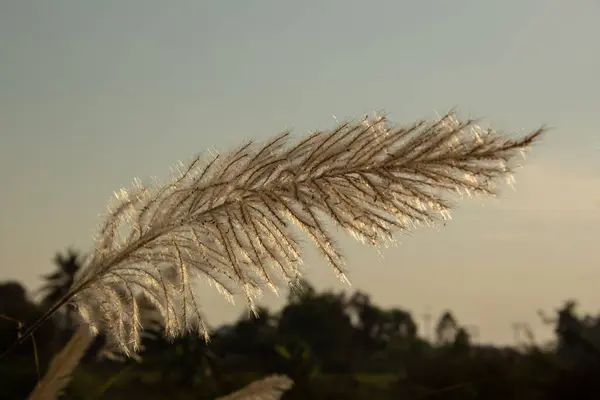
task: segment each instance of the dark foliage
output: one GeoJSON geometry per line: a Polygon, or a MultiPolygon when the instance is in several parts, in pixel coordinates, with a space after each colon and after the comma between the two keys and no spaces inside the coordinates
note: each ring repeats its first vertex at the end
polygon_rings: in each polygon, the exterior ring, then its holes
{"type": "MultiPolygon", "coordinates": [[[[75,375],[66,398],[77,399],[104,398],[122,399],[139,398],[170,398],[211,399],[234,391],[254,380],[273,373],[287,374],[296,384],[283,398],[290,399],[539,399],[594,398],[598,392],[599,357],[594,354],[600,325],[595,317],[578,318],[574,312],[574,303],[569,303],[550,320],[556,327],[556,346],[546,348],[530,345],[514,349],[473,344],[467,330],[448,310],[439,316],[435,337],[431,342],[419,336],[417,324],[407,310],[382,308],[372,303],[368,295],[358,292],[353,294],[319,293],[306,284],[303,292],[290,294],[287,304],[278,314],[262,308],[258,318],[243,316],[234,323],[217,329],[209,343],[194,335],[186,336],[173,342],[158,338],[146,338],[142,362],[96,361],[94,347],[75,375]]],[[[4,345],[15,339],[19,331],[18,321],[27,323],[44,309],[29,301],[23,288],[15,283],[0,284],[1,340],[4,345]]],[[[3,385],[0,390],[0,398],[25,398],[37,380],[32,344],[28,342],[2,362],[3,385]]],[[[71,327],[48,325],[36,335],[41,372],[57,346],[56,334],[71,327]]]]}

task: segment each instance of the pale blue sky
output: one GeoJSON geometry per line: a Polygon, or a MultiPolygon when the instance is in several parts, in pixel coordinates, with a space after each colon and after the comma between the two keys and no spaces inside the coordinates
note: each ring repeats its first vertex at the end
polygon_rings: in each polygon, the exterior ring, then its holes
{"type": "MultiPolygon", "coordinates": [[[[33,288],[40,284],[39,275],[52,269],[52,254],[71,245],[86,251],[105,204],[114,189],[130,185],[133,177],[168,176],[169,166],[208,148],[226,150],[249,138],[264,139],[289,127],[300,136],[309,130],[333,127],[335,117],[360,117],[375,110],[387,110],[392,120],[408,123],[458,106],[462,116],[481,116],[503,131],[522,132],[546,123],[554,127],[517,176],[516,192],[507,188],[499,201],[461,201],[454,220],[440,231],[421,229],[413,236],[400,236],[400,247],[383,251],[383,260],[372,250],[342,239],[353,286],[373,294],[374,300],[384,305],[400,305],[413,311],[417,319],[428,309],[436,315],[444,307],[452,308],[463,323],[479,325],[481,340],[506,341],[512,339],[511,322],[529,321],[545,337],[535,315],[538,308],[552,309],[568,297],[578,297],[585,309],[596,310],[600,303],[597,229],[600,223],[600,134],[597,123],[600,100],[599,1],[356,1],[90,1],[2,1],[0,9],[0,279],[18,279],[33,288]]],[[[211,293],[206,295],[205,309],[212,324],[224,321],[240,312],[211,293]]],[[[318,287],[344,288],[322,262],[309,255],[309,279],[321,281],[318,287]]]]}

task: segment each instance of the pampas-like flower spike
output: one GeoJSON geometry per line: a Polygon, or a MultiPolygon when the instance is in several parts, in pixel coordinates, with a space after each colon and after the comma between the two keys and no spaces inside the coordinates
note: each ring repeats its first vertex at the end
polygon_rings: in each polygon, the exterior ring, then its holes
{"type": "Polygon", "coordinates": [[[293,385],[293,381],[286,376],[280,375],[272,375],[253,382],[241,389],[233,393],[223,397],[218,398],[215,400],[280,400],[284,393],[290,389],[293,385]]]}
{"type": "Polygon", "coordinates": [[[66,345],[53,358],[43,379],[39,381],[33,391],[28,398],[30,400],[42,400],[57,399],[67,387],[71,380],[74,369],[75,370],[86,351],[93,341],[94,337],[90,332],[88,326],[81,325],[66,345]]]}
{"type": "Polygon", "coordinates": [[[146,298],[162,315],[166,336],[173,337],[192,330],[208,336],[194,287],[196,277],[205,277],[229,298],[241,287],[251,309],[262,287],[278,288],[297,281],[301,259],[299,243],[291,226],[296,225],[315,243],[320,252],[342,279],[344,271],[343,258],[323,220],[325,216],[361,241],[374,245],[393,238],[394,232],[408,230],[416,224],[428,224],[449,216],[450,206],[444,192],[493,195],[499,180],[511,176],[515,156],[530,146],[543,132],[543,128],[518,139],[509,139],[490,130],[484,131],[471,121],[460,122],[451,113],[432,123],[421,122],[405,127],[392,127],[384,117],[345,123],[331,131],[315,133],[294,144],[288,144],[288,133],[279,135],[262,146],[247,143],[232,153],[207,160],[195,159],[168,184],[146,186],[137,180],[132,191],[119,191],[97,236],[96,245],[62,303],[72,302],[92,328],[103,331],[126,354],[137,351],[140,344],[141,323],[138,296],[146,298]]]}

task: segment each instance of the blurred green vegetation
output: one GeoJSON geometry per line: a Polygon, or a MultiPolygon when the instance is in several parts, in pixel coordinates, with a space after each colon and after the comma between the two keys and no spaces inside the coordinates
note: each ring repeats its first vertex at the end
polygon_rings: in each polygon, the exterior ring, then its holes
{"type": "MultiPolygon", "coordinates": [[[[284,395],[284,399],[506,399],[600,399],[600,317],[576,315],[574,302],[568,302],[551,317],[545,317],[547,323],[553,326],[556,335],[554,343],[542,346],[531,340],[516,347],[498,347],[474,343],[468,330],[448,311],[440,315],[430,338],[424,338],[410,312],[399,308],[385,309],[374,304],[368,295],[360,292],[348,293],[317,292],[306,282],[303,291],[290,293],[286,306],[276,313],[262,308],[258,318],[242,316],[235,323],[217,328],[209,344],[195,336],[188,336],[169,342],[157,334],[146,338],[141,360],[118,361],[99,358],[103,338],[99,337],[78,368],[64,399],[163,399],[212,399],[232,392],[255,380],[274,373],[285,374],[294,380],[294,387],[284,395]]],[[[72,331],[72,318],[63,313],[45,324],[35,335],[39,362],[36,366],[32,343],[28,341],[0,361],[0,399],[23,399],[31,391],[38,378],[37,368],[43,373],[51,357],[68,339],[72,331]]],[[[74,257],[70,256],[55,259],[59,270],[49,276],[40,303],[32,302],[21,285],[13,282],[0,284],[0,336],[3,349],[16,339],[21,327],[16,321],[27,323],[38,317],[51,301],[47,299],[62,292],[71,279],[60,274],[74,274],[74,257]]]]}

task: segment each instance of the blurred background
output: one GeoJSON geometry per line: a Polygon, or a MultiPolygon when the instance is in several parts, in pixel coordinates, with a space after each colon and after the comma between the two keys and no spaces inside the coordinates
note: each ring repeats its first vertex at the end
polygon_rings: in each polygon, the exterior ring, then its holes
{"type": "MultiPolygon", "coordinates": [[[[500,392],[488,380],[494,375],[510,374],[500,387],[534,391],[532,381],[549,387],[576,380],[559,375],[595,364],[595,332],[600,274],[596,231],[600,220],[600,137],[596,123],[600,97],[599,3],[594,0],[505,2],[439,1],[170,1],[143,0],[88,2],[65,0],[58,2],[0,2],[0,268],[3,344],[17,334],[18,321],[26,322],[50,304],[79,266],[80,255],[90,248],[95,230],[113,190],[130,186],[133,178],[169,177],[169,166],[207,150],[225,151],[248,139],[264,140],[288,128],[300,137],[312,130],[332,128],[339,121],[382,111],[399,124],[434,118],[457,106],[460,117],[478,117],[501,132],[521,134],[548,124],[552,129],[531,153],[516,176],[515,191],[506,185],[498,199],[457,199],[453,220],[439,229],[425,228],[397,236],[398,246],[374,250],[341,236],[351,287],[341,283],[309,246],[306,250],[308,297],[265,296],[262,304],[270,310],[262,320],[247,317],[243,301],[232,307],[211,288],[204,290],[203,307],[210,324],[219,332],[210,350],[193,337],[174,347],[157,340],[142,364],[96,362],[93,348],[70,396],[83,387],[113,396],[138,388],[177,387],[179,378],[211,399],[269,371],[285,371],[315,396],[328,388],[357,385],[369,395],[386,396],[423,396],[482,396],[500,392]],[[163,357],[169,357],[179,367],[188,356],[191,369],[168,374],[163,357]],[[467,388],[438,392],[442,388],[476,380],[467,388]],[[338,378],[345,385],[330,385],[338,378]]],[[[40,352],[43,362],[69,337],[70,319],[65,315],[45,327],[40,352]]],[[[24,397],[36,380],[30,344],[22,347],[22,379],[4,396],[24,397]]]]}

